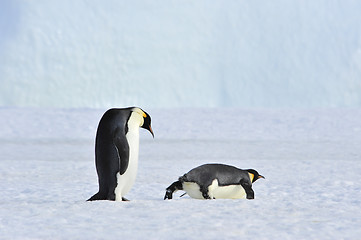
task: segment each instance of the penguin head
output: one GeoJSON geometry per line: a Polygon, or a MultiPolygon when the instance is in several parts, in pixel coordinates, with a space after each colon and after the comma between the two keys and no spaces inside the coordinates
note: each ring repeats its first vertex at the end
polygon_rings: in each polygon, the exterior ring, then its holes
{"type": "Polygon", "coordinates": [[[259,174],[256,170],[252,169],[249,169],[245,170],[249,173],[251,180],[252,184],[253,183],[257,180],[261,178],[265,179],[265,177],[259,174]]]}
{"type": "Polygon", "coordinates": [[[144,116],[144,122],[142,126],[141,127],[148,130],[152,135],[154,139],[154,134],[152,129],[151,126],[151,119],[150,115],[145,112],[144,113],[143,118],[144,116]]]}
{"type": "Polygon", "coordinates": [[[142,116],[143,120],[142,122],[144,122],[139,126],[141,127],[148,130],[152,135],[154,139],[154,134],[152,129],[151,126],[151,119],[150,115],[141,109],[139,108],[134,107],[133,110],[133,111],[137,112],[142,116]]]}

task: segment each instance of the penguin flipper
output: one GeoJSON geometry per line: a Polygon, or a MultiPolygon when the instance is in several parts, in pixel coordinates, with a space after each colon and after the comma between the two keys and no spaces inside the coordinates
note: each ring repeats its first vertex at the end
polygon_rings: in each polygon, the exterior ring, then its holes
{"type": "Polygon", "coordinates": [[[129,145],[125,135],[124,132],[122,132],[120,128],[117,128],[114,133],[113,140],[115,146],[118,154],[119,162],[119,171],[120,175],[124,174],[128,167],[129,161],[129,145]]]}
{"type": "Polygon", "coordinates": [[[244,189],[246,193],[246,198],[249,199],[254,199],[254,192],[252,188],[252,184],[246,181],[242,181],[241,184],[241,185],[244,189]]]}
{"type": "Polygon", "coordinates": [[[211,199],[211,198],[208,193],[208,187],[202,187],[201,185],[200,190],[204,199],[211,199]]]}

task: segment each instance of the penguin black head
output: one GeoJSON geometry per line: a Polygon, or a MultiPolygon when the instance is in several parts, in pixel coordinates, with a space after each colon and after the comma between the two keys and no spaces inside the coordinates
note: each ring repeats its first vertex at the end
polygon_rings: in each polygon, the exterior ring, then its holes
{"type": "Polygon", "coordinates": [[[141,124],[141,127],[148,130],[152,135],[154,139],[154,134],[152,129],[151,126],[151,118],[149,114],[142,110],[143,114],[143,117],[144,121],[142,126],[141,124]]]}
{"type": "Polygon", "coordinates": [[[253,183],[260,178],[261,178],[265,179],[265,177],[259,174],[256,170],[252,169],[248,169],[246,170],[250,175],[251,179],[252,183],[253,183]]]}

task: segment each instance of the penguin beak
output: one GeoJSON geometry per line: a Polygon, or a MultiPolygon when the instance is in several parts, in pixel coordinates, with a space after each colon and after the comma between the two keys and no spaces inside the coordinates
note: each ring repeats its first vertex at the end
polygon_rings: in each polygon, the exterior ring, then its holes
{"type": "Polygon", "coordinates": [[[152,135],[154,139],[154,134],[152,129],[151,126],[152,125],[146,125],[144,126],[145,125],[141,126],[142,128],[147,129],[152,135]]]}
{"type": "Polygon", "coordinates": [[[154,135],[151,125],[151,119],[149,115],[144,112],[143,116],[144,120],[143,125],[141,127],[145,129],[149,130],[153,137],[154,139],[154,135]]]}
{"type": "Polygon", "coordinates": [[[148,129],[152,135],[154,139],[154,134],[152,129],[150,125],[149,124],[149,129],[148,129]]]}
{"type": "Polygon", "coordinates": [[[260,176],[259,174],[258,179],[262,178],[265,179],[265,177],[261,175],[260,176]]]}

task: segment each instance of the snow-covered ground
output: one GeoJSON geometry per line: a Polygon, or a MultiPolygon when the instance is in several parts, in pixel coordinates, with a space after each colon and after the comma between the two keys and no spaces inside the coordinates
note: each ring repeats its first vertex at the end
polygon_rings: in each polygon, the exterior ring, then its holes
{"type": "Polygon", "coordinates": [[[78,109],[72,110],[58,109],[0,108],[0,115],[0,233],[1,239],[359,239],[361,232],[361,163],[361,110],[266,110],[224,109],[144,109],[152,116],[155,138],[141,128],[141,140],[139,172],[135,185],[128,195],[130,202],[114,202],[106,201],[86,202],[85,200],[97,191],[97,179],[94,163],[94,137],[98,121],[105,109],[78,109]],[[180,191],[173,200],[163,201],[164,189],[181,175],[196,166],[210,162],[219,162],[234,165],[241,168],[254,168],[267,178],[254,183],[255,200],[196,200],[185,196],[179,199],[180,191]]]}

